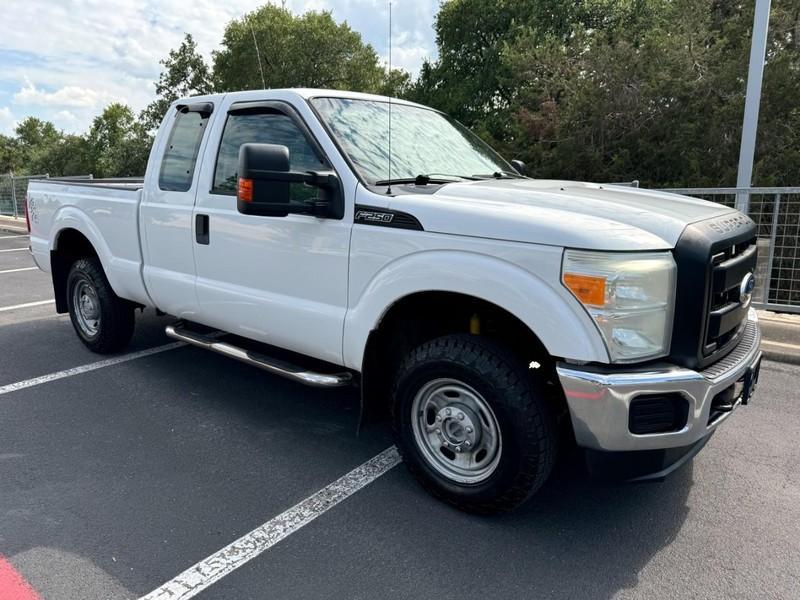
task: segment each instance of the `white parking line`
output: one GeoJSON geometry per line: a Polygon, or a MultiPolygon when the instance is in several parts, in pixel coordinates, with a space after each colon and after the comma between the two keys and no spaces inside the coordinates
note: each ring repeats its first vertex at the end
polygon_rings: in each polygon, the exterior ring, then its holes
{"type": "Polygon", "coordinates": [[[26,268],[20,268],[4,270],[0,271],[0,274],[4,274],[11,273],[26,271],[34,270],[38,270],[38,267],[28,267],[26,268]]]}
{"type": "Polygon", "coordinates": [[[72,368],[30,379],[2,386],[0,386],[0,395],[1,395],[42,384],[107,367],[164,352],[185,346],[185,342],[175,342],[151,348],[72,368]]]}
{"type": "Polygon", "coordinates": [[[23,248],[3,249],[0,252],[1,253],[15,252],[22,251],[27,251],[29,250],[28,246],[23,248]]]}
{"type": "Polygon", "coordinates": [[[195,596],[223,577],[234,571],[326,512],[353,494],[379,478],[401,462],[397,449],[392,446],[296,505],[198,563],[143,597],[139,600],[186,600],[195,596]]]}
{"type": "Polygon", "coordinates": [[[0,307],[0,312],[4,312],[9,311],[26,308],[44,305],[51,304],[55,302],[55,300],[50,300],[38,301],[15,305],[10,306],[0,307]]]}

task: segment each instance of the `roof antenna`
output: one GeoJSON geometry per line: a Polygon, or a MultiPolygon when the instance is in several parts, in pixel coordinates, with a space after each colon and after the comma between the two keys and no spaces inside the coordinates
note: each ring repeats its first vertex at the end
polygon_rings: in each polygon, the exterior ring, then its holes
{"type": "MultiPolygon", "coordinates": [[[[389,70],[388,74],[389,90],[389,104],[388,111],[389,115],[388,142],[389,164],[388,179],[391,182],[392,176],[392,95],[393,91],[392,80],[392,2],[389,0],[389,55],[388,60],[389,70]]],[[[389,182],[387,190],[387,194],[392,194],[391,183],[389,182]]]]}
{"type": "Polygon", "coordinates": [[[266,89],[264,74],[259,49],[254,31],[250,18],[251,15],[248,15],[247,21],[252,35],[257,57],[259,68],[262,84],[262,89],[266,89]]]}

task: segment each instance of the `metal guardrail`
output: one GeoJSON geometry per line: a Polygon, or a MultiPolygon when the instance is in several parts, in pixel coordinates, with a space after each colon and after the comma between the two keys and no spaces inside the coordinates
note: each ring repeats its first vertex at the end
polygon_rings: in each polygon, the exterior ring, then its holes
{"type": "Polygon", "coordinates": [[[754,296],[754,305],[759,308],[784,312],[800,313],[800,187],[755,187],[751,188],[675,188],[663,190],[701,198],[739,209],[749,215],[757,225],[759,259],[756,272],[757,286],[754,296]]]}

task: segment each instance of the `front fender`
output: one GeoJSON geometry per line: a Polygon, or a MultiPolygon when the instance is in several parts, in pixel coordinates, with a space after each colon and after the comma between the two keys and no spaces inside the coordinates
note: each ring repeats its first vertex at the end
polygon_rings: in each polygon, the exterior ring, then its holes
{"type": "Polygon", "coordinates": [[[345,365],[357,371],[361,370],[364,351],[370,332],[378,327],[383,316],[396,302],[409,295],[420,292],[439,291],[464,294],[490,302],[508,311],[529,327],[552,356],[584,361],[608,362],[608,354],[599,333],[587,313],[565,289],[555,288],[539,276],[515,264],[496,257],[465,251],[441,250],[427,250],[404,256],[387,264],[373,276],[345,317],[343,352],[345,365]]]}

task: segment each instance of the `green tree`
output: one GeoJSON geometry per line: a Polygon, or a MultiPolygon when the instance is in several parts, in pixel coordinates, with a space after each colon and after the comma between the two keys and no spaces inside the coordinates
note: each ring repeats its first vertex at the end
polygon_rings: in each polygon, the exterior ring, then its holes
{"type": "Polygon", "coordinates": [[[190,33],[185,35],[184,39],[179,47],[170,51],[168,57],[159,63],[164,67],[155,86],[157,98],[146,107],[139,117],[145,129],[149,131],[157,129],[163,117],[171,103],[182,97],[212,93],[213,89],[210,69],[203,58],[197,50],[196,43],[190,33]]]}
{"type": "Polygon", "coordinates": [[[85,175],[92,173],[93,165],[90,158],[87,141],[84,136],[62,133],[58,139],[49,144],[45,152],[40,155],[37,161],[27,165],[27,170],[32,174],[47,173],[51,176],[85,175]]]}
{"type": "Polygon", "coordinates": [[[143,125],[135,123],[133,112],[128,106],[117,103],[113,103],[106,108],[103,113],[94,119],[86,140],[89,158],[93,167],[93,173],[99,177],[119,177],[140,176],[144,174],[149,153],[148,135],[143,125]]]}
{"type": "Polygon", "coordinates": [[[308,12],[300,16],[293,15],[290,11],[268,4],[228,24],[223,35],[222,49],[214,53],[213,66],[215,88],[220,91],[269,88],[298,87],[318,87],[373,92],[383,89],[386,74],[374,49],[345,23],[337,24],[329,12],[308,12]]]}
{"type": "Polygon", "coordinates": [[[27,117],[15,127],[16,141],[16,159],[20,171],[27,173],[42,173],[47,172],[48,162],[47,158],[51,150],[60,140],[62,135],[51,122],[42,120],[35,117],[27,117]]]}
{"type": "Polygon", "coordinates": [[[17,139],[13,137],[0,134],[0,175],[4,174],[17,172],[21,169],[22,165],[17,139]]]}
{"type": "MultiPolygon", "coordinates": [[[[735,183],[753,8],[753,4],[725,0],[584,0],[576,3],[553,0],[451,0],[442,5],[435,24],[440,59],[424,65],[407,96],[451,113],[508,156],[524,159],[536,176],[611,181],[638,179],[650,186],[731,185],[735,183]]],[[[800,0],[774,0],[764,81],[754,180],[765,185],[794,185],[800,174],[800,0]]]]}

